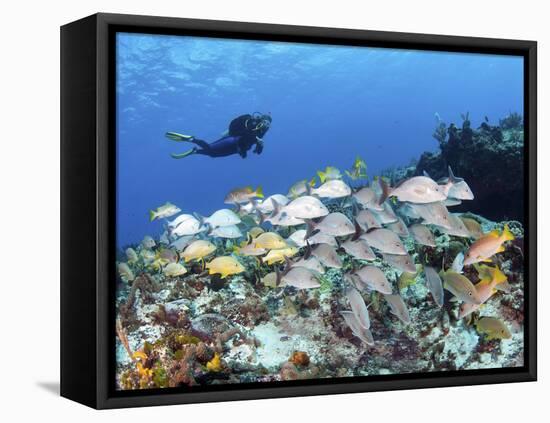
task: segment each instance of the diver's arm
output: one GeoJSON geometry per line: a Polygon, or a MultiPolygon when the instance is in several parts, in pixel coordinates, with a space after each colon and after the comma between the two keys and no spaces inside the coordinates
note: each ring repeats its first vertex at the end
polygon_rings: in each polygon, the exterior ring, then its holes
{"type": "Polygon", "coordinates": [[[255,149],[252,151],[257,154],[259,154],[258,155],[262,153],[264,145],[262,138],[256,137],[255,149]]]}
{"type": "Polygon", "coordinates": [[[237,141],[236,140],[238,154],[243,158],[246,158],[247,156],[247,151],[249,148],[244,138],[245,137],[239,137],[237,141]]]}

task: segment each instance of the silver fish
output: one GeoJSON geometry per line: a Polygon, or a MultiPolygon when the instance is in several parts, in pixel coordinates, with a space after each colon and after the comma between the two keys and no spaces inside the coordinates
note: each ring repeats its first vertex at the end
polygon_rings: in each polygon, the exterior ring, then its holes
{"type": "Polygon", "coordinates": [[[449,213],[449,228],[443,227],[437,227],[440,231],[449,235],[466,238],[470,238],[472,236],[468,230],[461,219],[455,215],[449,213]]]}
{"type": "Polygon", "coordinates": [[[432,233],[428,227],[424,225],[420,224],[413,224],[408,228],[410,233],[413,237],[416,243],[419,244],[431,247],[436,247],[435,239],[432,233]]]}
{"type": "Polygon", "coordinates": [[[457,206],[462,204],[462,201],[458,199],[448,197],[446,200],[444,200],[443,204],[447,207],[457,206]]]}
{"type": "Polygon", "coordinates": [[[459,200],[474,200],[474,195],[467,183],[464,181],[462,181],[452,185],[448,193],[448,197],[453,198],[459,200]]]}
{"type": "Polygon", "coordinates": [[[401,296],[399,295],[396,294],[392,295],[384,295],[384,297],[389,304],[391,313],[393,314],[406,324],[410,324],[410,317],[408,309],[401,296]]]}
{"type": "Polygon", "coordinates": [[[333,212],[324,217],[318,224],[308,220],[308,233],[306,236],[307,239],[312,232],[317,230],[324,234],[334,236],[346,236],[355,233],[355,228],[352,222],[347,217],[347,216],[339,212],[333,212]]]}
{"type": "Polygon", "coordinates": [[[298,226],[306,223],[303,219],[293,217],[285,213],[279,213],[277,214],[273,214],[268,217],[263,219],[263,221],[268,222],[275,226],[283,226],[287,227],[298,226]]]}
{"type": "Polygon", "coordinates": [[[434,268],[428,266],[424,266],[426,281],[428,287],[434,300],[439,307],[442,307],[444,303],[444,294],[442,282],[437,272],[434,268]]]}
{"type": "Polygon", "coordinates": [[[305,237],[306,233],[306,229],[301,229],[294,232],[286,239],[287,243],[289,243],[299,248],[305,247],[307,245],[305,237]]]}
{"type": "Polygon", "coordinates": [[[286,215],[300,219],[313,219],[325,216],[329,214],[329,212],[325,205],[317,198],[310,196],[302,196],[304,197],[299,197],[289,203],[285,207],[280,207],[277,202],[274,202],[274,215],[286,215]]]}
{"type": "Polygon", "coordinates": [[[311,195],[316,195],[322,198],[330,198],[332,199],[345,197],[351,195],[351,189],[344,181],[337,179],[333,179],[335,180],[330,180],[321,185],[320,187],[311,189],[310,192],[311,195]]]}
{"type": "Polygon", "coordinates": [[[421,216],[416,212],[411,203],[402,203],[401,205],[400,203],[398,210],[400,214],[410,219],[421,219],[421,216]]]}
{"type": "Polygon", "coordinates": [[[375,229],[360,236],[360,239],[365,240],[368,244],[384,253],[391,254],[406,255],[407,251],[397,235],[388,229],[375,229]]]}
{"type": "Polygon", "coordinates": [[[316,257],[312,255],[308,258],[307,259],[303,257],[299,260],[293,263],[291,267],[304,267],[320,274],[324,274],[325,270],[323,266],[320,262],[316,257]]]}
{"type": "Polygon", "coordinates": [[[372,334],[369,329],[364,328],[357,320],[355,314],[351,311],[341,311],[340,313],[348,326],[352,331],[353,334],[363,342],[368,345],[374,345],[374,340],[372,334]]]}
{"type": "Polygon", "coordinates": [[[213,230],[209,232],[209,235],[213,237],[225,238],[232,239],[242,237],[243,235],[240,230],[236,225],[230,225],[228,226],[223,226],[214,228],[213,230]]]}
{"type": "Polygon", "coordinates": [[[357,259],[362,260],[375,260],[376,257],[372,250],[369,246],[364,240],[359,239],[354,241],[348,240],[341,244],[341,247],[345,250],[347,254],[357,259]]]}
{"type": "Polygon", "coordinates": [[[474,200],[474,195],[470,188],[463,178],[459,178],[454,175],[452,170],[449,165],[448,170],[449,176],[438,181],[440,184],[444,184],[447,188],[447,196],[454,199],[461,200],[474,200]]]}
{"type": "Polygon", "coordinates": [[[202,219],[202,223],[209,225],[211,228],[215,228],[236,225],[242,222],[237,214],[232,211],[228,209],[221,209],[214,212],[211,216],[202,219]]]}
{"type": "Polygon", "coordinates": [[[334,236],[333,236],[320,232],[310,237],[307,241],[310,245],[323,244],[327,244],[337,248],[338,244],[334,236]]]}
{"type": "Polygon", "coordinates": [[[275,194],[268,197],[260,203],[256,202],[256,209],[260,211],[261,213],[266,214],[272,213],[274,209],[273,202],[274,201],[281,206],[287,205],[291,201],[287,197],[281,194],[275,194]]]}
{"type": "Polygon", "coordinates": [[[354,217],[357,223],[364,232],[368,230],[382,227],[380,223],[373,212],[369,210],[362,210],[354,217]]]}
{"type": "Polygon", "coordinates": [[[184,220],[180,221],[180,223],[176,226],[171,228],[171,235],[180,236],[194,235],[201,232],[205,231],[207,229],[205,226],[201,225],[200,221],[191,215],[184,215],[189,217],[184,220]]]}
{"type": "Polygon", "coordinates": [[[360,281],[371,289],[380,292],[384,294],[392,294],[392,289],[391,285],[382,271],[378,267],[372,266],[364,266],[351,275],[356,275],[360,281]]]}
{"type": "Polygon", "coordinates": [[[410,207],[423,219],[425,224],[433,224],[447,229],[451,229],[450,215],[447,209],[442,202],[436,202],[435,203],[423,204],[410,204],[410,207]]]}
{"type": "Polygon", "coordinates": [[[194,236],[183,236],[173,241],[170,245],[170,246],[174,247],[177,251],[182,251],[194,240],[194,236]]]}
{"type": "Polygon", "coordinates": [[[352,287],[348,287],[346,290],[346,296],[350,304],[352,311],[355,315],[357,320],[362,327],[366,329],[370,329],[370,317],[369,319],[368,309],[362,296],[356,289],[352,287]]]}
{"type": "Polygon", "coordinates": [[[396,233],[399,237],[404,238],[408,237],[409,233],[408,229],[406,225],[401,218],[398,217],[398,219],[396,222],[388,224],[387,228],[396,233]]]}
{"type": "Polygon", "coordinates": [[[312,254],[319,259],[319,260],[324,266],[334,268],[342,268],[342,262],[335,249],[331,246],[327,244],[319,244],[312,250],[312,254]]]}
{"type": "Polygon", "coordinates": [[[412,273],[416,273],[416,268],[414,263],[410,255],[406,254],[407,255],[399,255],[389,254],[383,253],[383,259],[389,264],[399,270],[403,272],[412,273]]]}
{"type": "Polygon", "coordinates": [[[383,194],[380,200],[381,204],[387,197],[397,197],[398,200],[402,202],[409,202],[417,204],[423,204],[443,201],[447,196],[442,186],[438,185],[435,181],[428,177],[424,176],[415,176],[402,182],[394,188],[389,187],[382,178],[379,179],[383,194]]]}
{"type": "Polygon", "coordinates": [[[316,288],[320,287],[320,283],[314,273],[310,270],[304,267],[293,267],[281,276],[281,286],[292,286],[299,289],[307,289],[316,288]]]}
{"type": "Polygon", "coordinates": [[[378,211],[382,211],[384,209],[378,203],[379,198],[376,192],[372,188],[368,187],[364,187],[358,191],[353,194],[353,198],[364,208],[378,211]]]}
{"type": "Polygon", "coordinates": [[[390,205],[388,203],[384,203],[383,206],[383,210],[381,211],[374,211],[374,213],[378,221],[383,224],[389,224],[394,223],[398,221],[398,217],[397,216],[390,205]]]}
{"type": "Polygon", "coordinates": [[[175,228],[180,224],[190,219],[195,219],[194,215],[188,214],[180,214],[173,220],[168,222],[167,224],[169,228],[175,228]]]}

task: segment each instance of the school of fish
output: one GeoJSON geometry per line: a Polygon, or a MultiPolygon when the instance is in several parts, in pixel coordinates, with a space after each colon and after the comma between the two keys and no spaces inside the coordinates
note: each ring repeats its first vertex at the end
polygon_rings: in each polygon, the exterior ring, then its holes
{"type": "MultiPolygon", "coordinates": [[[[164,231],[157,240],[147,235],[139,247],[125,250],[126,258],[116,264],[121,281],[132,283],[139,270],[162,273],[167,278],[185,278],[190,266],[199,264],[205,275],[218,275],[223,279],[246,273],[251,262],[242,257],[251,257],[255,266],[263,268],[262,283],[269,288],[303,290],[320,289],[326,269],[336,269],[341,273],[342,295],[349,306],[339,312],[354,336],[366,345],[375,345],[377,334],[371,332],[371,321],[365,295],[374,291],[385,301],[389,314],[404,326],[411,322],[410,307],[399,294],[398,281],[389,279],[379,264],[383,263],[399,272],[399,285],[422,273],[435,307],[443,307],[447,301],[460,302],[458,318],[465,318],[481,308],[497,291],[507,289],[506,276],[494,260],[515,237],[507,226],[485,233],[476,219],[452,212],[452,207],[475,198],[466,181],[454,175],[449,166],[449,177],[436,181],[426,175],[411,177],[392,187],[382,176],[363,186],[356,187],[355,181],[367,178],[365,162],[358,157],[351,168],[343,173],[331,166],[318,172],[317,177],[296,182],[286,193],[275,193],[265,197],[261,187],[241,187],[228,192],[223,202],[228,206],[215,211],[209,216],[201,216],[191,211],[185,213],[177,206],[168,202],[150,211],[149,220],[164,220],[164,231]],[[466,240],[467,248],[458,254],[453,263],[442,263],[437,267],[413,260],[417,248],[436,248],[436,238],[440,233],[466,240]],[[468,267],[475,269],[476,279],[470,280],[464,271],[468,267]]],[[[474,323],[478,332],[490,339],[505,339],[512,335],[504,322],[491,316],[483,316],[474,323]]]]}

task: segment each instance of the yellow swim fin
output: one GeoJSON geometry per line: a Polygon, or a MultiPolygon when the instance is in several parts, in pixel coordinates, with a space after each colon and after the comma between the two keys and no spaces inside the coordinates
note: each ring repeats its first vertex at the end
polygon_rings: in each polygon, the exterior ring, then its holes
{"type": "Polygon", "coordinates": [[[175,159],[181,159],[191,155],[195,153],[196,151],[196,149],[194,147],[193,149],[186,151],[187,152],[176,154],[178,153],[171,153],[171,157],[175,159]]]}
{"type": "Polygon", "coordinates": [[[167,132],[165,135],[168,139],[179,142],[187,141],[191,141],[194,137],[189,135],[181,134],[173,132],[167,132]]]}

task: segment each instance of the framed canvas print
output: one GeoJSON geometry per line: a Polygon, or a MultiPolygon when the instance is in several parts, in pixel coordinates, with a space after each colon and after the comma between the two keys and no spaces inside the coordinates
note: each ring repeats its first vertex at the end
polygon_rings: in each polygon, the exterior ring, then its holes
{"type": "Polygon", "coordinates": [[[99,14],[66,25],[61,29],[62,170],[61,395],[96,408],[107,408],[536,380],[536,42],[103,14],[99,14]]]}

